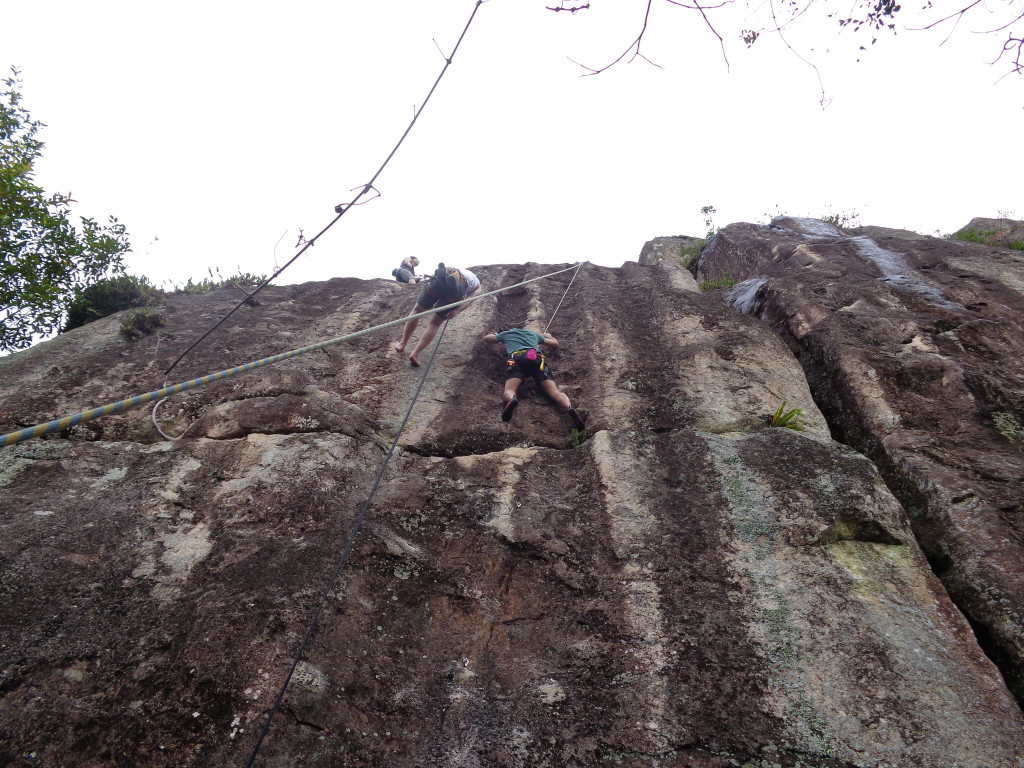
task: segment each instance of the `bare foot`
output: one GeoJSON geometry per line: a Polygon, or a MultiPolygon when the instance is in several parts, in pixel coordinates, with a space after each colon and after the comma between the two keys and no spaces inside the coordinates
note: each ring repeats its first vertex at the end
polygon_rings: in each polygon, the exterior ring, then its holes
{"type": "Polygon", "coordinates": [[[409,360],[410,364],[414,367],[420,367],[420,362],[419,362],[415,353],[409,355],[409,360]]]}
{"type": "Polygon", "coordinates": [[[396,344],[393,349],[399,354],[404,354],[405,346],[400,344],[396,344]]]}

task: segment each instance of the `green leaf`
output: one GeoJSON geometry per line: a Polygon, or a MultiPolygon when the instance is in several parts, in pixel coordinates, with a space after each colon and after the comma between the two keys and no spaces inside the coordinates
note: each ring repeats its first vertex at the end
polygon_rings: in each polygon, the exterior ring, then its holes
{"type": "Polygon", "coordinates": [[[40,157],[45,144],[36,136],[44,124],[34,119],[21,104],[19,71],[12,67],[12,75],[2,81],[6,90],[0,93],[0,351],[13,351],[30,346],[35,337],[49,335],[59,331],[76,292],[106,277],[124,273],[123,258],[131,249],[127,230],[113,216],[105,227],[91,219],[83,218],[77,227],[72,219],[70,201],[62,194],[48,194],[33,181],[33,167],[40,157]]]}

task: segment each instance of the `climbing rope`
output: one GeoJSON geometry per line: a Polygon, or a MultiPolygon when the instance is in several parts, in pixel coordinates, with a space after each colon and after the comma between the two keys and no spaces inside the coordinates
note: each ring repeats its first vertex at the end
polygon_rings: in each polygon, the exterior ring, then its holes
{"type": "Polygon", "coordinates": [[[318,624],[320,616],[332,590],[352,550],[356,538],[369,510],[374,496],[379,487],[400,438],[408,422],[433,363],[448,325],[447,319],[442,327],[436,343],[421,376],[404,418],[386,455],[367,498],[359,514],[313,615],[304,637],[264,724],[246,766],[252,768],[265,737],[282,702],[295,671],[305,652],[318,624]]]}
{"type": "Polygon", "coordinates": [[[351,208],[358,204],[359,200],[371,190],[377,191],[374,184],[396,153],[412,129],[445,74],[471,25],[479,7],[485,0],[477,0],[470,16],[450,56],[445,58],[445,64],[419,109],[415,109],[412,120],[399,140],[370,181],[366,183],[349,203],[335,206],[335,217],[311,239],[305,241],[301,249],[287,262],[274,272],[185,350],[179,356],[165,371],[165,375],[170,373],[182,359],[219,327],[240,308],[274,280],[297,259],[310,248],[351,208]]]}
{"type": "Polygon", "coordinates": [[[585,262],[581,262],[577,267],[561,299],[556,307],[544,329],[544,334],[546,334],[569,291],[573,282],[578,274],[580,269],[585,262]]]}
{"type": "MultiPolygon", "coordinates": [[[[191,422],[182,432],[181,434],[175,437],[164,432],[157,420],[157,414],[160,406],[170,398],[170,395],[157,401],[154,405],[151,414],[151,421],[155,429],[164,440],[171,441],[177,440],[184,436],[195,421],[191,422]]],[[[165,385],[166,387],[166,378],[165,385]]]]}
{"type": "Polygon", "coordinates": [[[579,264],[443,306],[403,317],[330,340],[324,341],[173,385],[41,424],[3,435],[0,439],[0,447],[11,445],[58,431],[105,416],[122,412],[146,403],[242,373],[341,343],[404,323],[411,319],[420,318],[450,309],[578,268],[579,264]]]}

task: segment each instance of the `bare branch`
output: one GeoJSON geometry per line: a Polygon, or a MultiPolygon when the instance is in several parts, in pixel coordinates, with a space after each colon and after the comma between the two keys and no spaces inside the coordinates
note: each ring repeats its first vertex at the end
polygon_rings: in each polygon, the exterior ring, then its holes
{"type": "MultiPolygon", "coordinates": [[[[785,46],[801,61],[814,70],[820,89],[820,103],[824,109],[829,102],[820,69],[817,65],[799,53],[786,38],[785,32],[815,4],[815,0],[786,0],[781,4],[774,0],[767,0],[774,28],[763,30],[777,33],[785,46]]],[[[858,30],[866,25],[877,30],[887,29],[895,31],[894,17],[900,9],[899,0],[854,0],[850,18],[839,18],[839,26],[858,30]]],[[[1024,19],[1024,12],[1007,23],[979,34],[989,34],[1009,30],[1009,35],[993,65],[1004,57],[1011,60],[1010,72],[1024,76],[1024,39],[1019,31],[1010,28],[1024,19]]],[[[599,68],[590,67],[570,58],[573,63],[586,70],[586,75],[599,74],[624,61],[630,63],[638,57],[657,67],[662,68],[642,53],[643,39],[649,26],[653,0],[647,0],[642,25],[638,35],[620,55],[609,63],[599,68]]],[[[708,12],[733,4],[736,0],[709,0],[709,4],[704,4],[704,0],[664,0],[669,4],[699,12],[707,27],[718,40],[728,71],[730,66],[724,39],[711,20],[708,12]]],[[[944,23],[953,21],[952,27],[942,45],[949,40],[963,18],[977,6],[982,4],[982,0],[961,0],[965,5],[957,11],[921,28],[907,28],[911,31],[930,30],[944,23]]],[[[589,1],[560,0],[560,6],[547,6],[547,10],[576,12],[592,7],[589,1]]],[[[740,37],[749,47],[762,32],[744,29],[740,37]]]]}
{"type": "Polygon", "coordinates": [[[341,203],[335,206],[335,212],[341,213],[352,207],[360,205],[364,205],[382,196],[379,190],[371,184],[368,184],[350,189],[350,193],[358,189],[363,189],[362,195],[368,194],[371,190],[377,194],[365,200],[361,200],[357,202],[341,203]]]}
{"type": "Polygon", "coordinates": [[[546,7],[546,9],[554,12],[567,11],[574,15],[577,11],[582,10],[589,9],[590,7],[589,3],[580,6],[572,7],[546,7]]]}
{"type": "Polygon", "coordinates": [[[957,24],[965,13],[973,7],[979,4],[982,0],[974,0],[976,1],[958,11],[923,28],[908,28],[909,31],[922,31],[929,30],[938,25],[954,17],[957,17],[957,24]]]}
{"type": "Polygon", "coordinates": [[[821,92],[821,97],[819,102],[823,109],[827,107],[830,101],[827,97],[819,69],[816,65],[810,62],[798,53],[787,41],[777,20],[775,11],[774,0],[769,0],[769,4],[773,21],[775,25],[775,31],[786,46],[795,56],[809,66],[813,68],[818,79],[821,92]]]}
{"type": "Polygon", "coordinates": [[[736,0],[725,0],[717,5],[707,5],[703,6],[699,5],[690,5],[679,0],[665,0],[670,3],[693,10],[713,10],[718,9],[731,4],[736,0]]]}
{"type": "Polygon", "coordinates": [[[1022,14],[1009,22],[999,27],[994,29],[981,32],[980,34],[990,34],[996,32],[1002,31],[1007,29],[1011,26],[1024,18],[1024,12],[1022,14]]]}
{"type": "Polygon", "coordinates": [[[678,0],[667,0],[669,3],[683,7],[698,10],[701,14],[705,22],[714,35],[718,38],[722,52],[728,71],[730,70],[730,65],[726,53],[723,39],[711,23],[704,11],[719,8],[732,2],[732,0],[728,0],[715,6],[702,6],[698,3],[694,5],[688,5],[678,0]]]}
{"type": "Polygon", "coordinates": [[[644,19],[641,31],[637,37],[618,58],[600,69],[594,69],[581,64],[571,59],[569,60],[583,68],[588,70],[588,76],[602,73],[621,61],[635,48],[635,52],[630,61],[638,56],[654,66],[662,68],[640,53],[640,45],[648,24],[651,7],[653,0],[648,0],[645,12],[644,19]]]}
{"type": "Polygon", "coordinates": [[[437,43],[436,39],[432,39],[435,45],[442,57],[449,66],[452,62],[452,57],[445,54],[438,43],[437,43]]]}
{"type": "MultiPolygon", "coordinates": [[[[1014,33],[1011,31],[998,56],[989,65],[993,65],[1002,59],[1004,54],[1010,51],[1016,51],[1009,71],[1002,76],[999,80],[1012,73],[1024,74],[1024,63],[1021,59],[1024,54],[1024,39],[1014,37],[1014,33]]],[[[980,4],[982,0],[976,0],[970,4],[951,14],[923,28],[908,28],[912,31],[923,31],[928,30],[955,17],[956,21],[942,44],[948,41],[964,16],[971,9],[980,4]]],[[[996,28],[977,32],[977,34],[991,34],[1009,29],[1013,25],[1024,19],[1024,12],[1008,22],[996,28]]]]}
{"type": "Polygon", "coordinates": [[[1020,75],[1024,75],[1024,62],[1022,62],[1022,56],[1024,56],[1024,38],[1015,38],[1011,32],[1009,36],[1002,48],[1000,54],[991,64],[997,63],[1007,51],[1011,51],[1016,50],[1016,54],[1011,63],[1011,69],[998,79],[1001,80],[1012,72],[1020,75]]]}
{"type": "MultiPolygon", "coordinates": [[[[781,27],[785,28],[789,26],[808,12],[808,11],[814,3],[814,0],[807,0],[804,6],[796,13],[789,18],[781,27]]],[[[792,5],[796,4],[794,1],[792,5]]]]}
{"type": "MultiPolygon", "coordinates": [[[[662,67],[641,53],[640,47],[648,25],[653,0],[648,0],[645,11],[642,28],[635,40],[628,46],[622,54],[613,61],[597,70],[582,64],[570,58],[574,64],[588,70],[588,76],[602,73],[620,62],[633,52],[630,62],[638,57],[646,61],[653,66],[660,68],[662,67]]],[[[734,0],[724,0],[714,5],[703,5],[699,2],[687,3],[680,0],[666,0],[671,4],[700,12],[706,24],[718,40],[720,45],[725,63],[728,71],[730,67],[723,39],[712,24],[706,13],[707,10],[719,9],[734,2],[734,0]]],[[[546,7],[550,10],[569,10],[574,11],[589,7],[589,3],[575,8],[558,8],[546,7]]]]}

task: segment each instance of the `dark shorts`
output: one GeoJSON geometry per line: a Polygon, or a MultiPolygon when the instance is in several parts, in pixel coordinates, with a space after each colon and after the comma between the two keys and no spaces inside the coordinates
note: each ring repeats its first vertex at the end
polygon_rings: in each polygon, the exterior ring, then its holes
{"type": "Polygon", "coordinates": [[[413,278],[413,275],[411,271],[405,268],[400,267],[393,271],[393,275],[398,282],[407,283],[412,282],[413,278]]]}
{"type": "Polygon", "coordinates": [[[549,365],[545,362],[543,370],[539,370],[538,367],[527,361],[524,357],[525,353],[520,353],[509,359],[507,365],[506,380],[515,378],[523,380],[530,378],[534,379],[535,384],[539,385],[546,380],[554,380],[554,376],[549,365]]]}
{"type": "Polygon", "coordinates": [[[458,295],[458,292],[450,293],[441,290],[435,287],[435,281],[432,279],[424,282],[424,286],[421,290],[416,303],[425,310],[440,306],[444,306],[458,301],[466,297],[458,295]]]}

